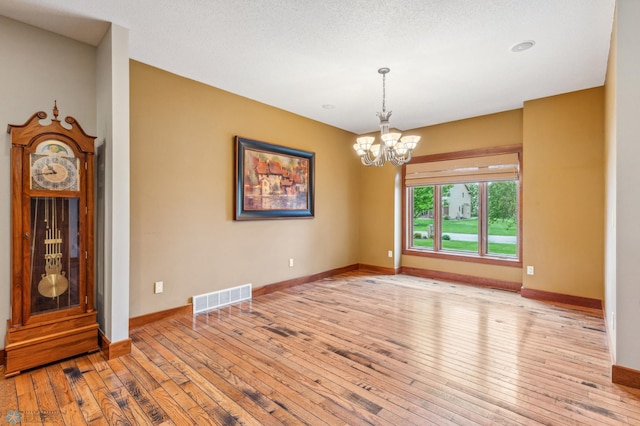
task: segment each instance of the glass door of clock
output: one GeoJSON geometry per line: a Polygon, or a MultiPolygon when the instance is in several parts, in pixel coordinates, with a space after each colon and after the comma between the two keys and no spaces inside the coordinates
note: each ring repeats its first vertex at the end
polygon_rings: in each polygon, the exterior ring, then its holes
{"type": "Polygon", "coordinates": [[[31,316],[64,310],[80,306],[81,245],[79,237],[80,221],[80,198],[50,197],[32,197],[30,205],[30,237],[29,252],[30,272],[31,316]]]}

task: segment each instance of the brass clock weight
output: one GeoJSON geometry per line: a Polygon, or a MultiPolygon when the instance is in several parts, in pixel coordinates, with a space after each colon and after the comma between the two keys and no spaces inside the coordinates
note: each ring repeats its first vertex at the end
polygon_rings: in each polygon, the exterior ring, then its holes
{"type": "MultiPolygon", "coordinates": [[[[45,217],[44,221],[47,227],[44,241],[45,249],[45,271],[38,285],[38,291],[42,296],[51,298],[57,297],[66,292],[69,286],[69,282],[66,276],[66,272],[62,271],[62,245],[63,241],[60,229],[58,228],[56,199],[52,198],[48,200],[44,200],[45,217]]],[[[64,210],[61,217],[64,219],[64,210]]],[[[39,223],[36,219],[34,222],[39,223]]],[[[35,231],[32,235],[36,235],[35,231]]]]}

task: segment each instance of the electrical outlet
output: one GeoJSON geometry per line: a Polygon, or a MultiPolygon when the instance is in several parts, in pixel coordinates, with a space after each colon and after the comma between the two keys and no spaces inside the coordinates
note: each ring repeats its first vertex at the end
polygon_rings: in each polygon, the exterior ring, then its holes
{"type": "Polygon", "coordinates": [[[393,257],[393,252],[394,251],[390,250],[388,252],[388,257],[391,258],[393,257]]]}
{"type": "Polygon", "coordinates": [[[295,259],[291,258],[289,260],[289,267],[293,267],[294,265],[294,260],[295,259]]]}
{"type": "Polygon", "coordinates": [[[156,281],[154,284],[154,293],[157,294],[162,293],[163,291],[163,281],[156,281]]]}
{"type": "Polygon", "coordinates": [[[527,275],[534,275],[534,266],[527,266],[527,275]]]}

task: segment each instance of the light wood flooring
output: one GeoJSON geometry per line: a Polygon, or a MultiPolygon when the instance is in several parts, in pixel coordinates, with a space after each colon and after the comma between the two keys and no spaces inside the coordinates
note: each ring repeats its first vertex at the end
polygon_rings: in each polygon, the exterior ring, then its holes
{"type": "Polygon", "coordinates": [[[206,314],[169,318],[131,331],[133,353],[107,362],[99,352],[60,362],[0,381],[0,423],[21,419],[23,424],[164,424],[275,425],[279,424],[346,425],[375,424],[399,425],[500,424],[597,425],[640,424],[640,391],[610,384],[610,360],[601,312],[554,305],[522,298],[520,294],[404,276],[378,276],[355,272],[276,292],[206,314]]]}

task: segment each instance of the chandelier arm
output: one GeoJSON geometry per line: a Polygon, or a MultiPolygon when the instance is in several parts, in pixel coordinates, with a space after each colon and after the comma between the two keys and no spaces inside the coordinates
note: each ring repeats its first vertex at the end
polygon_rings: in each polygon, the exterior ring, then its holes
{"type": "Polygon", "coordinates": [[[390,152],[390,157],[389,161],[395,166],[398,166],[403,164],[402,158],[398,157],[391,149],[390,152]]]}
{"type": "Polygon", "coordinates": [[[412,154],[411,150],[407,150],[404,154],[400,155],[391,149],[390,151],[393,158],[392,162],[395,166],[399,166],[409,162],[412,157],[411,153],[412,154]]]}
{"type": "Polygon", "coordinates": [[[368,166],[377,165],[378,159],[371,156],[371,152],[370,151],[366,151],[361,157],[361,162],[366,166],[368,166]]]}
{"type": "Polygon", "coordinates": [[[396,157],[392,162],[393,165],[396,166],[400,166],[404,164],[406,162],[404,158],[398,158],[396,157]]]}
{"type": "Polygon", "coordinates": [[[385,161],[392,161],[393,159],[393,150],[389,149],[386,146],[384,152],[385,153],[384,158],[385,156],[385,161]]]}
{"type": "Polygon", "coordinates": [[[384,153],[386,152],[382,145],[383,144],[380,144],[380,148],[377,155],[375,156],[374,160],[376,163],[382,160],[384,163],[384,153]]]}

